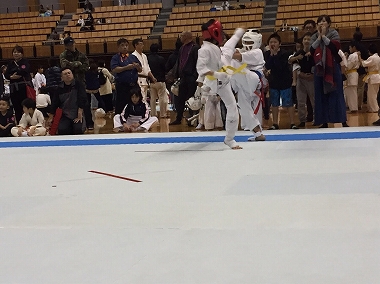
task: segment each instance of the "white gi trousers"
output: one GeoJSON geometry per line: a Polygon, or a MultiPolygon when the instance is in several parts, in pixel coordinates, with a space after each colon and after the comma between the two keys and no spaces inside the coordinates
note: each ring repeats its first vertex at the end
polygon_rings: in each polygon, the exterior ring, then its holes
{"type": "Polygon", "coordinates": [[[165,119],[168,105],[168,96],[166,90],[166,84],[163,82],[157,82],[155,83],[151,83],[150,86],[150,101],[151,115],[153,116],[157,116],[156,105],[157,96],[158,98],[160,110],[160,117],[165,119]]]}
{"type": "Polygon", "coordinates": [[[369,81],[368,85],[367,98],[367,111],[370,112],[378,112],[379,108],[377,101],[377,97],[379,89],[379,84],[371,84],[369,81]]]}
{"type": "MultiPolygon", "coordinates": [[[[150,116],[147,120],[136,129],[136,131],[147,130],[149,130],[153,124],[157,122],[158,121],[157,117],[153,116],[150,116]]],[[[129,126],[134,124],[135,123],[139,123],[140,119],[141,121],[141,116],[134,116],[132,115],[128,117],[126,122],[129,126]]],[[[114,117],[114,128],[122,128],[123,126],[120,121],[120,114],[116,114],[114,117]]]]}
{"type": "MultiPolygon", "coordinates": [[[[225,73],[214,72],[214,76],[218,79],[212,81],[216,81],[216,92],[212,92],[213,94],[217,93],[221,98],[225,104],[227,109],[226,122],[226,136],[223,142],[231,148],[238,146],[234,139],[237,129],[238,129],[239,117],[236,100],[232,92],[231,86],[229,80],[230,76],[225,73]]],[[[221,51],[218,46],[204,40],[202,46],[198,52],[197,71],[199,75],[198,82],[203,82],[205,85],[205,80],[204,75],[209,71],[218,71],[222,66],[221,55],[221,51]]]]}
{"type": "Polygon", "coordinates": [[[256,73],[246,69],[242,71],[246,74],[239,73],[232,75],[231,80],[232,87],[238,94],[238,105],[241,118],[243,126],[251,131],[257,126],[261,125],[257,115],[256,114],[261,107],[261,100],[260,98],[261,94],[259,91],[261,86],[259,77],[256,73]],[[257,111],[255,114],[255,109],[257,111]]]}
{"type": "MultiPolygon", "coordinates": [[[[22,137],[27,137],[29,132],[31,129],[35,129],[34,134],[31,136],[45,136],[46,134],[46,128],[42,126],[31,126],[28,128],[23,130],[21,136],[22,137]]],[[[18,127],[16,126],[17,127],[12,127],[11,132],[12,135],[16,137],[18,137],[18,127]]]]}

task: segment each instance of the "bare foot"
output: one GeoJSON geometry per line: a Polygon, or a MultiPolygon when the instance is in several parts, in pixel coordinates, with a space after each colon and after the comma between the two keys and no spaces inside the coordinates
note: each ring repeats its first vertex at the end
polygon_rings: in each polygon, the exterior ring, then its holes
{"type": "Polygon", "coordinates": [[[243,148],[239,146],[235,140],[228,141],[224,140],[224,143],[232,149],[235,150],[241,149],[243,148]]]}
{"type": "Polygon", "coordinates": [[[238,145],[231,148],[231,149],[235,150],[242,149],[244,149],[240,146],[238,145]]]}

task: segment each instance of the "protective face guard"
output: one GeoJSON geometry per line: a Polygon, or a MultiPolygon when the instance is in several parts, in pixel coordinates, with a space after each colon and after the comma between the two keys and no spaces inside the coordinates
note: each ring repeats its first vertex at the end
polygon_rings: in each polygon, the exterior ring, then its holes
{"type": "Polygon", "coordinates": [[[256,29],[248,29],[242,38],[242,44],[244,49],[248,51],[254,49],[260,48],[262,44],[262,36],[258,30],[256,29]]]}
{"type": "Polygon", "coordinates": [[[216,40],[219,43],[217,44],[222,44],[223,40],[223,29],[221,24],[219,21],[215,21],[214,23],[209,26],[207,31],[202,31],[202,35],[203,39],[208,39],[212,38],[216,40]]]}

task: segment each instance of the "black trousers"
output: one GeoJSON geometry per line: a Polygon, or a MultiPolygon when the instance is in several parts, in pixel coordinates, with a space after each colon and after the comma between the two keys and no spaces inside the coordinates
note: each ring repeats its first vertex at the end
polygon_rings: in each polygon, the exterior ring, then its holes
{"type": "Polygon", "coordinates": [[[109,93],[111,94],[102,95],[101,97],[104,103],[104,108],[105,106],[104,110],[107,112],[113,111],[113,93],[109,93]]]}
{"type": "Polygon", "coordinates": [[[26,84],[22,83],[23,84],[18,84],[18,88],[17,89],[15,85],[11,85],[11,93],[10,95],[12,103],[15,112],[15,116],[18,124],[23,114],[23,109],[21,104],[23,100],[27,98],[26,93],[26,84]]]}
{"type": "Polygon", "coordinates": [[[264,118],[265,120],[269,120],[270,116],[270,102],[269,98],[266,97],[266,93],[264,99],[265,100],[264,103],[263,112],[264,118]]]}
{"type": "Polygon", "coordinates": [[[133,88],[139,88],[139,86],[136,81],[136,83],[132,83],[116,82],[116,93],[115,110],[115,114],[121,114],[121,113],[126,105],[126,104],[131,102],[131,98],[130,91],[133,88]]]}
{"type": "Polygon", "coordinates": [[[179,93],[177,97],[175,99],[175,104],[177,112],[176,121],[181,121],[182,120],[186,102],[190,97],[194,96],[197,86],[197,82],[191,77],[192,78],[188,78],[184,77],[186,78],[181,78],[181,82],[179,86],[179,93]]]}
{"type": "Polygon", "coordinates": [[[12,124],[10,125],[4,129],[0,129],[0,137],[8,137],[12,136],[11,133],[11,128],[15,126],[16,125],[12,124]]]}
{"type": "Polygon", "coordinates": [[[84,129],[83,124],[82,122],[74,123],[75,122],[71,119],[65,116],[62,116],[59,123],[58,128],[58,135],[71,135],[82,134],[84,133],[84,129]]]}

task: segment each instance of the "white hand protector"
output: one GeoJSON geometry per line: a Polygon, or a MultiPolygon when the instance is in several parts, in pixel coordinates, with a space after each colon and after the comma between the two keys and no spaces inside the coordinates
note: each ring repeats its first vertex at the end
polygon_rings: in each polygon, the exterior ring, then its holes
{"type": "Polygon", "coordinates": [[[201,87],[197,86],[197,88],[194,94],[195,99],[196,98],[201,97],[202,93],[201,92],[201,87]]]}
{"type": "Polygon", "coordinates": [[[188,107],[194,111],[195,111],[199,110],[202,106],[201,97],[202,96],[201,91],[201,87],[198,86],[194,94],[194,96],[189,98],[186,103],[187,103],[188,107]]]}
{"type": "Polygon", "coordinates": [[[217,80],[212,80],[210,79],[206,76],[205,80],[203,82],[203,86],[201,88],[201,94],[204,96],[211,94],[216,94],[217,92],[217,80]]]}

